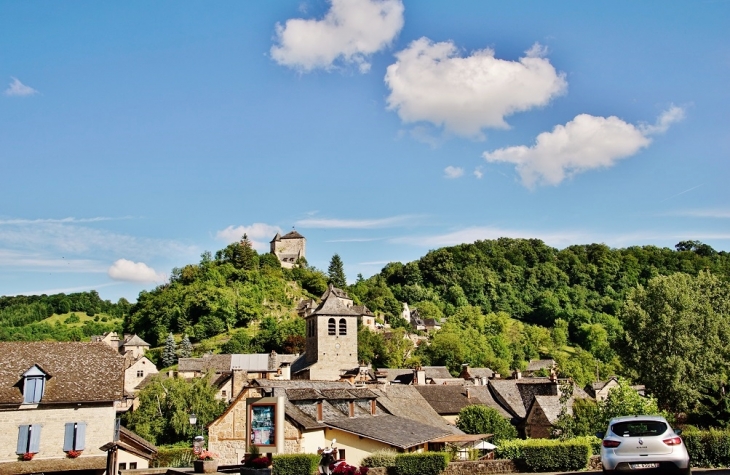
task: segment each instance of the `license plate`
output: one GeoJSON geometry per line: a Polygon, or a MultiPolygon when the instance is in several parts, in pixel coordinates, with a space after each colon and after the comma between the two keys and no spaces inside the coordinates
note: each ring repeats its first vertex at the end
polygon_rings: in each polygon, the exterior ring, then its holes
{"type": "Polygon", "coordinates": [[[631,468],[634,469],[646,469],[657,468],[659,467],[659,463],[639,463],[635,464],[631,464],[631,468]]]}

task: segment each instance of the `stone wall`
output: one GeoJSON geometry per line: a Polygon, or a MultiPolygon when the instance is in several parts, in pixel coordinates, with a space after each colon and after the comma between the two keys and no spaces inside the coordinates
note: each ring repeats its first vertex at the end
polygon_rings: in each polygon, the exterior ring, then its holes
{"type": "Polygon", "coordinates": [[[246,408],[246,397],[261,397],[261,392],[257,389],[249,389],[245,395],[238,399],[234,406],[229,408],[224,415],[208,427],[209,440],[208,445],[210,450],[219,455],[220,464],[225,465],[238,464],[246,452],[246,438],[248,434],[246,424],[247,419],[246,408]]]}
{"type": "Polygon", "coordinates": [[[452,462],[443,473],[446,475],[458,475],[493,474],[503,474],[519,472],[518,468],[512,460],[485,460],[483,461],[474,461],[452,462]]]}

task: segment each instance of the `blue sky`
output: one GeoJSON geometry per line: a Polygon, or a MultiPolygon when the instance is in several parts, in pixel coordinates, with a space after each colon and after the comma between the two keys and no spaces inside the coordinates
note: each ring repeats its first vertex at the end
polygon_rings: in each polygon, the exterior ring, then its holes
{"type": "Polygon", "coordinates": [[[596,242],[615,247],[649,244],[671,247],[680,240],[698,239],[720,250],[730,250],[729,156],[730,152],[730,1],[500,2],[473,1],[313,0],[266,2],[0,2],[0,295],[97,289],[104,299],[135,298],[141,290],[163,283],[172,268],[198,261],[202,251],[220,249],[246,231],[263,252],[276,231],[295,228],[306,237],[308,262],[325,270],[333,253],[340,253],[349,279],[378,272],[386,262],[415,260],[433,248],[502,236],[539,238],[556,247],[596,242]]]}

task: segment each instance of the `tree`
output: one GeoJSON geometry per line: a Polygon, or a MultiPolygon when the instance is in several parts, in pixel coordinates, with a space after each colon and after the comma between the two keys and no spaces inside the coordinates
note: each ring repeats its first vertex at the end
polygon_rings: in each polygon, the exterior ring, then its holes
{"type": "Polygon", "coordinates": [[[191,357],[193,349],[192,345],[189,338],[187,334],[186,334],[181,342],[179,353],[180,358],[187,358],[191,357]]]}
{"type": "Polygon", "coordinates": [[[478,405],[471,405],[463,408],[459,413],[456,424],[459,429],[468,434],[493,434],[492,443],[498,443],[499,441],[517,438],[517,429],[495,409],[486,406],[478,405]]]}
{"type": "Polygon", "coordinates": [[[338,254],[334,254],[330,262],[328,269],[328,275],[329,283],[338,288],[343,289],[345,288],[347,284],[343,266],[343,262],[338,254]]]}
{"type": "Polygon", "coordinates": [[[173,334],[169,333],[166,339],[165,344],[162,355],[162,361],[163,367],[168,367],[172,366],[177,363],[176,349],[176,345],[173,334]]]}
{"type": "Polygon", "coordinates": [[[165,378],[160,375],[156,377],[138,393],[139,405],[137,410],[126,413],[123,421],[127,427],[154,444],[170,444],[190,440],[200,429],[217,418],[225,408],[225,403],[215,399],[217,389],[210,384],[209,377],[198,378],[188,382],[181,378],[165,378]],[[194,427],[189,422],[189,413],[195,413],[198,419],[198,425],[194,427]]]}
{"type": "Polygon", "coordinates": [[[224,354],[243,354],[254,353],[255,348],[246,330],[240,330],[233,335],[230,340],[222,345],[221,350],[224,354]]]}
{"type": "Polygon", "coordinates": [[[689,412],[698,408],[703,389],[721,384],[730,368],[730,290],[726,284],[704,270],[696,277],[681,273],[652,278],[646,287],[640,286],[630,293],[622,313],[623,323],[626,330],[625,360],[651,394],[657,397],[662,406],[676,412],[689,412]]]}

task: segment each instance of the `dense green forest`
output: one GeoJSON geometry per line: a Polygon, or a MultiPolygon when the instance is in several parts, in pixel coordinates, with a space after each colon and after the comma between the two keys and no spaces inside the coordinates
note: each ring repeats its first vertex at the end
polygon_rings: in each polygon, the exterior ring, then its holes
{"type": "Polygon", "coordinates": [[[169,283],[141,293],[136,303],[102,301],[96,292],[66,295],[0,298],[0,339],[72,339],[100,332],[103,322],[92,322],[70,330],[42,322],[51,314],[75,311],[91,315],[101,312],[123,320],[123,331],[138,334],[153,346],[162,346],[169,334],[188,335],[198,350],[233,352],[302,351],[304,326],[294,310],[301,298],[319,298],[330,281],[343,285],[357,303],[366,305],[393,328],[389,333],[374,333],[362,328],[359,333],[359,358],[376,366],[405,367],[420,365],[446,365],[456,374],[462,363],[489,367],[507,376],[513,369],[524,369],[531,358],[555,358],[562,376],[571,377],[581,385],[616,374],[643,381],[675,408],[686,410],[716,404],[717,394],[724,394],[730,338],[722,329],[730,327],[727,299],[730,276],[730,256],[698,241],[679,242],[674,249],[645,246],[614,249],[602,244],[576,245],[558,251],[537,239],[503,239],[481,241],[431,251],[415,262],[389,264],[372,277],[346,285],[341,258],[335,254],[326,273],[310,266],[303,259],[294,269],[284,269],[272,254],[257,254],[246,237],[213,254],[205,251],[199,263],[173,269],[169,283]],[[402,337],[412,330],[401,317],[402,301],[419,310],[421,317],[442,320],[442,328],[417,345],[402,337]],[[674,385],[682,370],[703,387],[683,387],[680,399],[661,389],[674,385]],[[653,356],[644,349],[665,355],[667,363],[646,369],[641,362],[653,356]]]}

